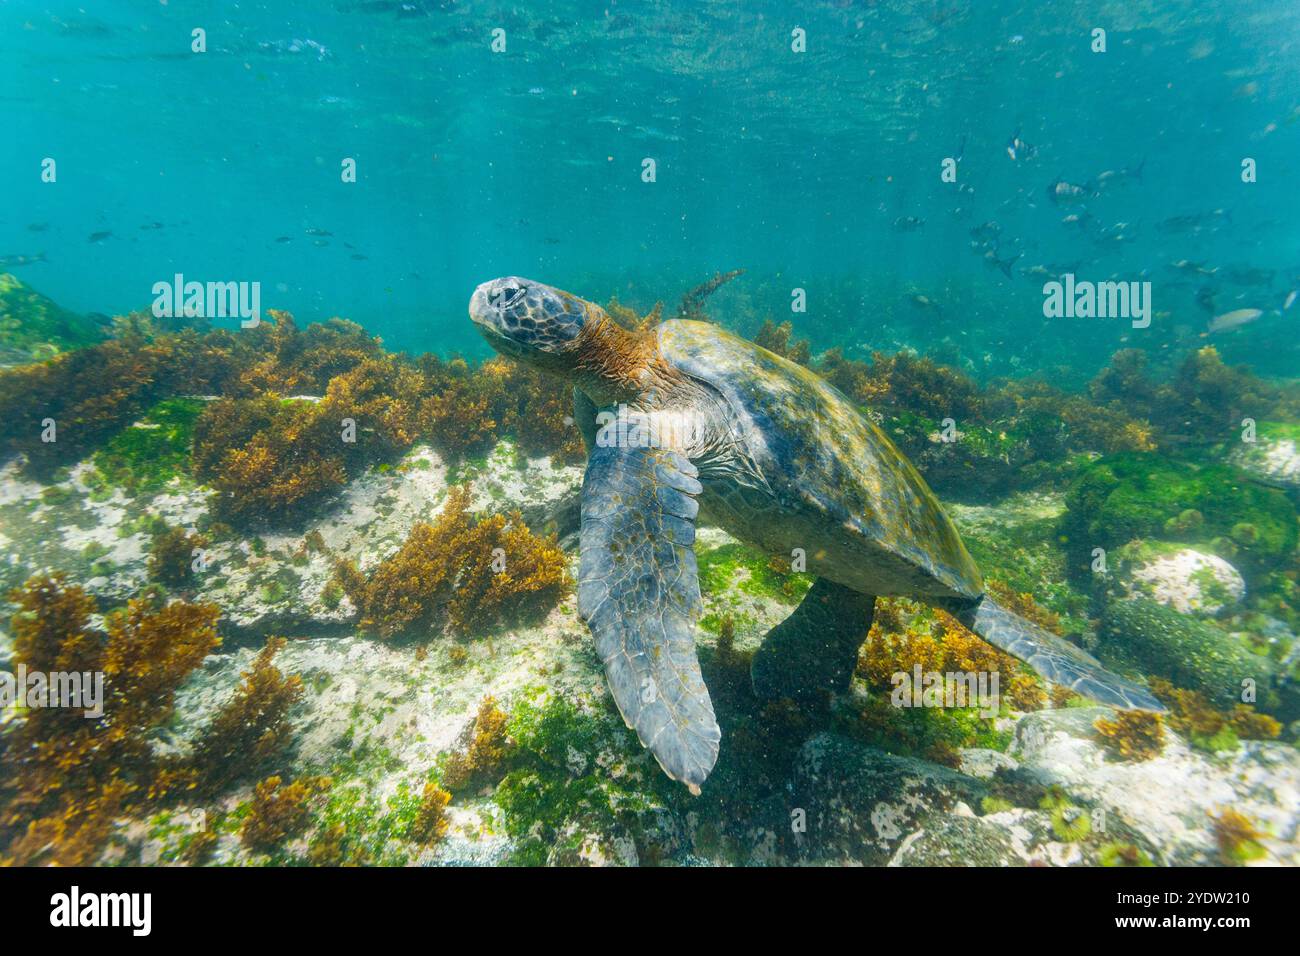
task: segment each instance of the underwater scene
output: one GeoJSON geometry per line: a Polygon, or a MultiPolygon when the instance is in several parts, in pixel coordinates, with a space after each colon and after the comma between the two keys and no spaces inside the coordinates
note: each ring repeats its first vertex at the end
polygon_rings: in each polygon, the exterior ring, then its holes
{"type": "Polygon", "coordinates": [[[694,0],[504,3],[481,0],[0,0],[0,863],[13,866],[1267,867],[1300,864],[1300,7],[1263,0],[694,0]]]}

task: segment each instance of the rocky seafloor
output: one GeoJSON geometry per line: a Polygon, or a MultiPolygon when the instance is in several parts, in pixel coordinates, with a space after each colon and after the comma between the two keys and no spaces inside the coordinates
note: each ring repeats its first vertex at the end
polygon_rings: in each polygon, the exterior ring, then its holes
{"type": "MultiPolygon", "coordinates": [[[[800,729],[804,739],[775,761],[782,775],[775,780],[734,752],[736,734],[763,733],[754,714],[728,714],[729,695],[717,695],[725,742],[717,776],[698,800],[675,791],[619,721],[572,598],[565,599],[538,624],[462,641],[386,642],[356,633],[346,596],[331,610],[321,603],[329,554],[380,555],[398,545],[415,523],[435,516],[447,494],[447,467],[424,445],[405,460],[427,466],[394,469],[357,480],[334,508],[300,533],[218,544],[196,596],[223,609],[228,646],[207,658],[179,691],[174,719],[157,741],[160,748],[183,748],[234,691],[267,633],[292,636],[276,660],[282,671],[302,676],[306,692],[292,714],[293,750],[283,772],[297,776],[327,774],[333,783],[321,821],[339,816],[378,862],[447,864],[529,861],[551,863],[856,863],[872,865],[1061,865],[1098,863],[1117,846],[1134,847],[1153,862],[1177,865],[1220,863],[1215,817],[1227,807],[1257,822],[1265,862],[1300,863],[1300,751],[1289,741],[1244,741],[1218,753],[1195,748],[1171,730],[1159,757],[1138,762],[1114,761],[1092,727],[1106,709],[1080,705],[997,718],[999,746],[962,748],[957,768],[871,746],[838,728],[833,716],[800,729]],[[548,756],[528,796],[505,811],[490,785],[458,796],[448,808],[449,833],[432,849],[385,839],[383,819],[422,784],[441,756],[466,744],[482,699],[490,695],[507,714],[520,709],[572,742],[550,740],[534,725],[530,744],[548,756]],[[1046,793],[1090,822],[1081,837],[1056,804],[1015,806],[1001,793],[1046,793]],[[328,549],[305,563],[296,558],[311,531],[319,531],[328,549]]],[[[182,478],[152,497],[95,499],[75,467],[65,481],[46,485],[20,479],[11,468],[3,476],[2,528],[9,584],[39,566],[66,566],[103,597],[132,593],[146,582],[147,536],[131,529],[146,513],[196,523],[211,494],[182,478]]],[[[479,491],[476,508],[513,504],[559,526],[572,561],[580,470],[539,459],[522,461],[506,441],[465,475],[479,491]]],[[[793,609],[794,600],[749,584],[749,571],[729,555],[706,578],[706,615],[738,618],[736,654],[753,648],[765,630],[793,609]]],[[[174,860],[194,827],[194,807],[182,804],[145,818],[119,822],[103,859],[148,863],[174,860]]],[[[1060,512],[1060,497],[1024,494],[999,505],[954,508],[964,533],[979,542],[994,529],[1005,538],[1060,512]]],[[[210,863],[289,862],[305,853],[307,837],[272,854],[249,852],[233,827],[215,844],[210,863]]],[[[700,535],[701,564],[738,547],[724,532],[705,528],[700,535]]],[[[248,784],[205,810],[204,820],[224,811],[234,818],[251,797],[248,784]]],[[[716,636],[705,629],[700,641],[710,684],[717,680],[716,636]]],[[[1168,603],[1195,601],[1194,584],[1174,577],[1168,603]]]]}
{"type": "MultiPolygon", "coordinates": [[[[809,581],[777,569],[717,528],[701,527],[697,543],[705,610],[697,644],[723,732],[720,762],[698,798],[668,779],[620,721],[570,588],[530,617],[465,631],[437,617],[386,636],[338,585],[337,568],[347,561],[370,580],[421,523],[437,524],[455,488],[469,484],[472,517],[519,511],[527,527],[546,532],[575,575],[580,464],[530,452],[511,437],[493,437],[476,453],[455,456],[419,439],[381,464],[352,469],[328,502],[295,521],[256,531],[228,526],[216,512],[220,493],[181,467],[156,482],[117,483],[101,450],[38,475],[17,455],[0,467],[0,586],[10,594],[6,622],[31,576],[54,569],[82,588],[98,608],[91,625],[152,589],[155,606],[181,599],[218,608],[221,645],[179,681],[164,720],[144,733],[152,760],[185,760],[238,693],[270,637],[284,636],[274,667],[302,681],[284,717],[289,732],[266,764],[224,786],[138,797],[111,815],[89,861],[114,864],[725,865],[1294,865],[1300,862],[1300,712],[1296,698],[1295,497],[1299,473],[1294,430],[1280,426],[1241,452],[1220,451],[1186,476],[1179,461],[1145,498],[1124,455],[1073,461],[1069,478],[949,507],[986,576],[1032,598],[1057,629],[1136,679],[1155,678],[1184,696],[1150,739],[1103,733],[1114,712],[1045,687],[1004,701],[994,716],[881,713],[889,694],[861,667],[848,694],[808,709],[756,702],[748,688],[747,660],[767,630],[793,610],[809,581]],[[205,529],[203,567],[168,595],[150,562],[160,528],[205,529]],[[270,777],[304,783],[300,813],[265,836],[270,777]],[[1108,548],[1111,565],[1094,585],[1069,573],[1074,531],[1108,548]],[[1230,491],[1211,483],[1230,467],[1230,491]]],[[[891,611],[898,640],[924,643],[944,637],[920,609],[891,611]]],[[[0,669],[16,665],[14,626],[0,626],[0,669]]],[[[0,737],[11,736],[27,716],[11,708],[0,711],[0,737]]],[[[164,428],[167,416],[145,411],[126,430],[164,428]]],[[[24,772],[11,747],[7,770],[24,772]]]]}

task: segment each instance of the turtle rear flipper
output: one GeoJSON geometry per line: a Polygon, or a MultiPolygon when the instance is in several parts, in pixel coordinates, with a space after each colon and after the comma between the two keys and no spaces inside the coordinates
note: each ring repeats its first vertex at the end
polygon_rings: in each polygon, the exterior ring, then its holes
{"type": "Polygon", "coordinates": [[[751,663],[751,681],[756,696],[768,700],[788,697],[795,700],[813,700],[826,693],[839,693],[847,690],[857,664],[859,649],[871,628],[875,598],[819,577],[796,610],[767,634],[751,663]]]}
{"type": "Polygon", "coordinates": [[[582,491],[578,611],[591,630],[620,714],[669,775],[697,794],[718,756],[720,732],[696,656],[694,629],[702,608],[693,546],[700,485],[695,467],[683,456],[666,448],[592,447],[582,491]]]}
{"type": "Polygon", "coordinates": [[[1060,637],[998,605],[990,596],[986,595],[975,605],[957,612],[959,619],[985,641],[1025,662],[1046,679],[1097,701],[1120,708],[1162,712],[1166,709],[1148,690],[1107,670],[1088,653],[1060,637]]]}

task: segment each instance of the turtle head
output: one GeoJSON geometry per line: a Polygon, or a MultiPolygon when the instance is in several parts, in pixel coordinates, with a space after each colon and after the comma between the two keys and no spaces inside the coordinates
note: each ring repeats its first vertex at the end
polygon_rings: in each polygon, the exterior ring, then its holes
{"type": "Polygon", "coordinates": [[[502,354],[545,368],[561,371],[572,367],[580,346],[579,337],[586,327],[604,317],[604,312],[599,306],[542,283],[517,277],[503,277],[483,283],[474,291],[469,304],[469,315],[492,347],[502,354]]]}

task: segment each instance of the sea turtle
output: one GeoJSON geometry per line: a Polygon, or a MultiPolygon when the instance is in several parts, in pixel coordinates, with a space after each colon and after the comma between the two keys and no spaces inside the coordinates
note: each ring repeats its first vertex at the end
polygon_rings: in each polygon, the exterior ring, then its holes
{"type": "Polygon", "coordinates": [[[948,610],[983,639],[1025,661],[1047,679],[1119,708],[1164,709],[1147,691],[1105,670],[1083,650],[995,604],[950,518],[911,463],[846,397],[813,372],[707,322],[672,319],[644,332],[624,329],[597,305],[538,282],[508,276],[479,285],[469,302],[470,317],[496,351],[561,376],[573,384],[575,416],[589,451],[581,502],[578,610],[591,631],[618,709],[668,775],[698,794],[719,753],[720,732],[697,659],[693,630],[702,606],[693,544],[697,514],[766,554],[803,555],[815,581],[796,611],[766,635],[750,670],[754,691],[763,698],[800,697],[847,689],[879,595],[905,595],[948,610]]]}

